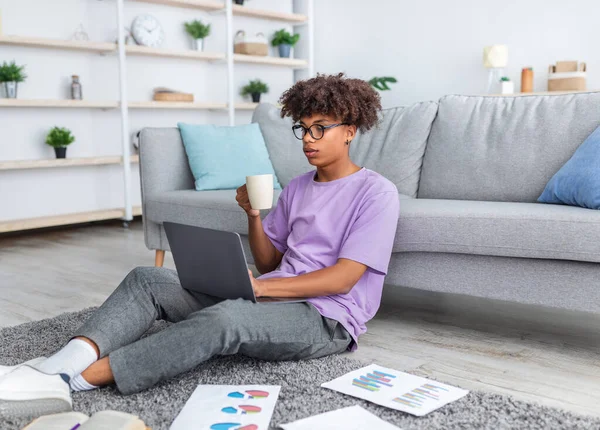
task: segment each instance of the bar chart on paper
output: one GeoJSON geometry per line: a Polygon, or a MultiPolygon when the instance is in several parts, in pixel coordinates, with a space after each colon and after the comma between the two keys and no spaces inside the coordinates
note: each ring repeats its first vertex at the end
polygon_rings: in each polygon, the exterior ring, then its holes
{"type": "Polygon", "coordinates": [[[322,387],[331,389],[349,395],[370,401],[383,406],[415,415],[422,416],[449,403],[459,399],[466,395],[469,391],[423,378],[373,364],[343,375],[332,381],[322,384],[322,387]]]}

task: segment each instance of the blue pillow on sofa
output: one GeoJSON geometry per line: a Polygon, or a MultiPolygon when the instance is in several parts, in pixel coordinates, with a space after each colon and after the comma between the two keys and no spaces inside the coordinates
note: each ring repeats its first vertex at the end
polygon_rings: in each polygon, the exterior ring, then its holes
{"type": "Polygon", "coordinates": [[[600,127],[598,127],[583,143],[559,171],[554,175],[546,186],[544,191],[537,201],[541,203],[551,203],[571,205],[594,209],[600,209],[600,127]]]}
{"type": "Polygon", "coordinates": [[[178,123],[179,128],[191,170],[195,179],[195,189],[199,191],[223,189],[235,189],[244,184],[247,176],[263,174],[273,174],[275,189],[281,189],[268,154],[265,143],[258,124],[254,123],[246,125],[236,126],[197,125],[178,123]]]}

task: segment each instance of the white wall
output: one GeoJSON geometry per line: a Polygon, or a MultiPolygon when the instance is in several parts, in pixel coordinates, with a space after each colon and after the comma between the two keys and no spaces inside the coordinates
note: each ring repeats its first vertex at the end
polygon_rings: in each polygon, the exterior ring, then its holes
{"type": "MultiPolygon", "coordinates": [[[[84,167],[0,172],[0,221],[123,207],[123,186],[122,169],[117,166],[84,167]]],[[[44,144],[45,134],[55,125],[69,127],[77,138],[68,149],[67,157],[79,157],[121,154],[120,110],[45,109],[0,108],[0,160],[23,160],[55,157],[53,149],[44,144]]],[[[26,64],[27,81],[19,86],[19,99],[45,99],[68,98],[71,74],[80,74],[85,100],[117,100],[119,96],[118,63],[116,54],[104,56],[88,53],[5,46],[0,47],[0,62],[15,60],[20,64],[26,64]]],[[[45,0],[0,0],[3,34],[60,39],[68,39],[81,22],[92,40],[115,42],[117,32],[115,0],[63,0],[50,2],[45,0]]],[[[227,102],[226,63],[210,64],[202,61],[130,56],[127,60],[129,95],[131,101],[151,100],[153,87],[166,86],[193,93],[196,101],[227,102]]],[[[183,28],[183,22],[198,18],[212,24],[212,33],[206,41],[205,50],[213,52],[224,52],[226,47],[225,16],[196,10],[125,1],[125,21],[130,24],[139,13],[150,13],[158,18],[166,33],[165,49],[189,49],[191,43],[183,28]]],[[[178,122],[227,124],[227,113],[183,110],[130,110],[130,133],[145,127],[175,126],[178,122]]],[[[235,86],[236,92],[251,79],[259,78],[269,84],[270,90],[261,100],[275,102],[281,93],[293,83],[294,71],[288,68],[241,64],[235,64],[235,86]]],[[[277,22],[234,16],[234,30],[242,29],[249,33],[263,32],[267,37],[280,28],[291,30],[290,26],[277,22]]],[[[292,0],[252,0],[247,7],[292,12],[292,0]]],[[[133,205],[140,205],[138,165],[133,165],[133,205]]],[[[235,123],[249,123],[252,112],[238,110],[235,123]]],[[[237,95],[235,101],[246,101],[241,96],[237,95]]]]}
{"type": "Polygon", "coordinates": [[[317,72],[332,73],[343,71],[354,77],[369,79],[374,76],[393,75],[399,80],[392,91],[382,93],[383,105],[389,107],[427,100],[435,100],[446,94],[455,93],[481,94],[486,92],[487,70],[482,67],[483,46],[493,44],[507,44],[509,48],[509,65],[505,73],[520,87],[520,69],[531,65],[535,72],[534,91],[545,91],[547,87],[547,71],[549,65],[561,60],[572,60],[586,61],[588,65],[588,89],[600,89],[600,60],[598,20],[600,13],[600,2],[596,0],[403,0],[317,0],[315,8],[316,45],[315,64],[317,72]]]}
{"type": "MultiPolygon", "coordinates": [[[[600,14],[600,2],[593,0],[508,0],[504,2],[485,0],[315,0],[315,64],[317,72],[330,73],[344,71],[350,76],[368,79],[374,76],[391,75],[399,79],[391,91],[382,93],[384,107],[403,105],[418,101],[437,99],[447,93],[484,93],[487,81],[487,70],[482,67],[482,50],[485,45],[499,43],[509,45],[509,66],[506,72],[519,86],[521,67],[532,66],[535,71],[535,91],[545,91],[548,65],[558,60],[576,59],[588,62],[588,88],[600,89],[597,18],[600,14]]],[[[90,210],[120,207],[123,201],[121,170],[116,166],[105,166],[13,172],[0,172],[0,221],[90,210]]],[[[45,134],[53,125],[66,126],[74,130],[77,140],[68,150],[69,157],[117,154],[121,153],[119,112],[92,110],[4,109],[0,110],[0,160],[31,159],[53,157],[52,149],[43,144],[45,134]]],[[[70,74],[81,75],[85,98],[99,100],[118,98],[117,56],[101,56],[85,53],[0,46],[0,61],[15,59],[18,63],[27,64],[28,80],[19,89],[21,98],[63,98],[67,94],[70,74]]],[[[43,0],[0,0],[0,9],[4,34],[67,39],[81,21],[94,41],[113,41],[116,36],[115,0],[63,0],[50,2],[43,0]]],[[[194,93],[198,101],[226,101],[225,66],[187,60],[140,57],[128,57],[129,100],[149,100],[154,86],[170,86],[194,93]]],[[[166,48],[185,49],[190,44],[182,28],[182,21],[198,18],[213,23],[213,33],[206,42],[206,50],[222,52],[225,48],[224,16],[198,11],[126,1],[125,17],[128,23],[139,13],[148,12],[158,17],[167,33],[166,48]]],[[[147,126],[175,126],[176,121],[227,124],[226,114],[197,111],[158,111],[130,110],[131,131],[147,126]]],[[[274,102],[293,81],[294,72],[289,69],[252,65],[236,65],[236,90],[250,79],[259,77],[270,84],[271,92],[262,100],[274,102]]],[[[251,33],[262,31],[269,36],[284,24],[234,16],[235,27],[251,33]]],[[[304,0],[251,0],[247,7],[291,12],[293,3],[303,6],[304,0]]],[[[134,165],[134,203],[139,205],[139,179],[134,165]]],[[[236,123],[247,123],[252,115],[249,111],[236,114],[236,123]]],[[[298,53],[305,56],[306,50],[299,47],[298,53]]]]}

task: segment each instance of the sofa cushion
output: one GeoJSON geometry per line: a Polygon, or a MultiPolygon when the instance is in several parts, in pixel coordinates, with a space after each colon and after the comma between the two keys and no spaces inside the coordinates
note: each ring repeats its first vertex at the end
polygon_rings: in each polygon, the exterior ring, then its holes
{"type": "MultiPolygon", "coordinates": [[[[365,134],[358,133],[350,147],[350,154],[353,161],[360,166],[376,171],[394,183],[400,192],[412,197],[416,197],[424,151],[430,130],[437,111],[437,102],[424,102],[405,107],[386,109],[381,112],[379,125],[365,134]]],[[[302,150],[302,142],[293,136],[291,129],[293,123],[290,118],[280,119],[280,109],[273,105],[265,103],[258,105],[251,120],[259,124],[276,173],[282,185],[285,186],[295,177],[314,169],[308,162],[302,150]]]]}
{"type": "MultiPolygon", "coordinates": [[[[187,124],[179,122],[178,125],[191,169],[195,178],[195,189],[199,191],[230,189],[236,189],[246,183],[246,176],[269,174],[275,176],[261,132],[257,124],[248,124],[236,126],[219,126],[211,124],[187,124]]],[[[274,176],[273,185],[274,189],[282,189],[274,176]]]]}
{"type": "Polygon", "coordinates": [[[600,92],[562,95],[528,95],[512,97],[472,96],[448,96],[440,99],[438,114],[433,124],[424,157],[418,198],[493,201],[535,202],[550,179],[573,154],[586,137],[600,124],[600,92]]]}
{"type": "Polygon", "coordinates": [[[571,158],[551,179],[538,201],[544,203],[564,204],[583,207],[596,210],[600,209],[600,127],[598,127],[582,144],[571,158]]]}
{"type": "Polygon", "coordinates": [[[399,221],[394,248],[394,252],[420,251],[458,253],[497,256],[572,260],[581,261],[600,262],[600,211],[575,207],[551,205],[535,203],[516,203],[417,199],[401,200],[399,221]]]}
{"type": "Polygon", "coordinates": [[[353,162],[379,173],[395,184],[399,192],[412,197],[416,197],[421,172],[423,157],[431,127],[437,112],[437,102],[422,102],[406,107],[399,107],[382,110],[377,127],[368,132],[363,134],[359,132],[351,144],[350,155],[353,162]]]}
{"type": "MultiPolygon", "coordinates": [[[[150,220],[160,224],[167,221],[199,226],[212,229],[230,231],[244,234],[248,233],[248,223],[246,214],[238,205],[235,199],[236,190],[197,191],[193,190],[180,190],[157,193],[147,197],[144,216],[150,220]]],[[[274,190],[274,206],[280,194],[281,190],[274,190]]],[[[261,213],[261,218],[265,217],[269,211],[264,209],[261,213]]]]}

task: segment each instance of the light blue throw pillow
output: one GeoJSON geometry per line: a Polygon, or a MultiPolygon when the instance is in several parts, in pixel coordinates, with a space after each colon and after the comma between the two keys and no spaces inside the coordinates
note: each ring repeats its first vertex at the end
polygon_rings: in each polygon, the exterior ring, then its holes
{"type": "Polygon", "coordinates": [[[265,174],[273,174],[274,182],[274,189],[281,189],[268,154],[258,123],[236,126],[196,125],[181,123],[177,123],[179,128],[186,152],[191,170],[195,179],[195,189],[199,191],[226,189],[235,189],[244,184],[247,176],[265,174]]]}
{"type": "Polygon", "coordinates": [[[598,127],[583,143],[569,160],[552,178],[537,202],[573,205],[593,209],[600,209],[600,127],[598,127]]]}

